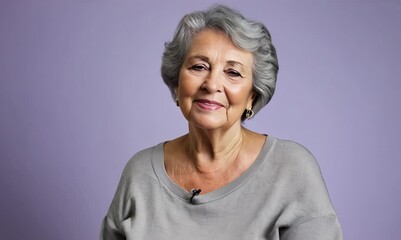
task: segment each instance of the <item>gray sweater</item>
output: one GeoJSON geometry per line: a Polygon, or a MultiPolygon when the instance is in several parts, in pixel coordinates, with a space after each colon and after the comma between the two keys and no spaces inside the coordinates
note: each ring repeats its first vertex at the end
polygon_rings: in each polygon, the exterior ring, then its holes
{"type": "Polygon", "coordinates": [[[279,139],[269,136],[264,144],[260,154],[251,167],[234,181],[212,192],[194,197],[192,203],[189,201],[192,195],[175,184],[168,176],[164,167],[163,143],[137,153],[127,164],[124,170],[115,195],[101,228],[100,239],[110,240],[121,239],[139,240],[150,239],[160,240],[165,239],[183,240],[194,239],[210,239],[223,240],[228,239],[313,240],[342,240],[342,232],[318,166],[312,154],[302,146],[293,142],[279,139]]]}

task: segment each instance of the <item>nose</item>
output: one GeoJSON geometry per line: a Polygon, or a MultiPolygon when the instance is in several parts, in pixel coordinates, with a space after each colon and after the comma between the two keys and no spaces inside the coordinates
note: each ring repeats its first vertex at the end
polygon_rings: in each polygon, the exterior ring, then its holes
{"type": "Polygon", "coordinates": [[[210,71],[208,75],[206,76],[205,80],[201,86],[201,89],[209,93],[213,93],[217,92],[218,93],[222,92],[223,88],[222,81],[223,76],[217,71],[210,71]]]}

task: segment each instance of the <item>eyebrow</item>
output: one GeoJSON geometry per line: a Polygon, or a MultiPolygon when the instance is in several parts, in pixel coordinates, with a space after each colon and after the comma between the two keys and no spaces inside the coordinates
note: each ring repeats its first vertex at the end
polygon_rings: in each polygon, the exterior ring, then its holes
{"type": "Polygon", "coordinates": [[[188,59],[188,60],[197,59],[201,59],[203,61],[209,62],[209,58],[207,56],[201,55],[192,55],[194,56],[190,56],[188,59]]]}
{"type": "Polygon", "coordinates": [[[231,60],[227,61],[228,64],[232,65],[236,66],[234,65],[241,65],[239,66],[244,67],[244,65],[240,62],[235,61],[231,60]]]}
{"type": "MultiPolygon", "coordinates": [[[[209,58],[207,56],[201,55],[193,55],[195,56],[191,56],[187,59],[190,60],[195,59],[199,59],[203,61],[209,62],[209,58]]],[[[226,62],[228,64],[233,66],[238,65],[240,65],[240,67],[244,67],[244,65],[240,62],[232,60],[230,60],[226,62]]]]}

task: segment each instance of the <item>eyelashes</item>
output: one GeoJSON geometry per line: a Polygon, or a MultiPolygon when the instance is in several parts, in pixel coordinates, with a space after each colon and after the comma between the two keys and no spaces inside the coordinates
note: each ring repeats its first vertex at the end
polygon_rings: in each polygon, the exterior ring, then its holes
{"type": "Polygon", "coordinates": [[[231,69],[227,69],[229,70],[225,70],[224,72],[231,77],[238,77],[243,78],[243,77],[238,71],[231,69]]]}
{"type": "Polygon", "coordinates": [[[188,69],[195,71],[202,71],[209,70],[209,68],[205,65],[201,64],[197,64],[192,66],[188,69]]]}
{"type": "MultiPolygon", "coordinates": [[[[210,69],[211,68],[204,64],[196,64],[189,67],[189,70],[196,72],[198,72],[209,71],[210,69]]],[[[224,73],[231,78],[243,78],[243,75],[242,77],[241,73],[234,69],[230,68],[225,70],[224,69],[224,73]]]]}

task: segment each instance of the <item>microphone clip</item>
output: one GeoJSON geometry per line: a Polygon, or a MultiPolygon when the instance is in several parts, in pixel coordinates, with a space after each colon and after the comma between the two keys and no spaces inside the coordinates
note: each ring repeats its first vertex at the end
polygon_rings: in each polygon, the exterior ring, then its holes
{"type": "Polygon", "coordinates": [[[193,199],[194,201],[194,197],[199,195],[201,191],[201,189],[192,189],[192,195],[189,201],[190,201],[191,204],[194,204],[193,199]]]}

